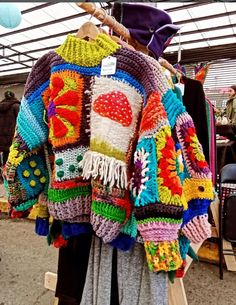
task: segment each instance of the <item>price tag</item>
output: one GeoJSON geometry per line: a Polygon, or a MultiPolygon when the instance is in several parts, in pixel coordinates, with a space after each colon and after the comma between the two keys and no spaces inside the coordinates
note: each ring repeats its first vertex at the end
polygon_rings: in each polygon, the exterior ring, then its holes
{"type": "Polygon", "coordinates": [[[102,60],[101,69],[101,75],[112,75],[116,73],[117,59],[118,58],[110,56],[108,57],[107,57],[102,60]]]}
{"type": "Polygon", "coordinates": [[[175,86],[179,88],[181,91],[182,97],[184,95],[184,91],[185,85],[181,83],[176,83],[175,86]]]}

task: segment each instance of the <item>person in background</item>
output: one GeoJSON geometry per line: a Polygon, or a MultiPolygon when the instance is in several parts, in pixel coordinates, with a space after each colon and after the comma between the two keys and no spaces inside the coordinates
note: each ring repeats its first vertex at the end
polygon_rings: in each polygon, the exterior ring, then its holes
{"type": "Polygon", "coordinates": [[[236,125],[236,85],[233,85],[229,88],[228,95],[229,98],[226,104],[226,112],[227,118],[229,123],[232,124],[236,125]]]}
{"type": "Polygon", "coordinates": [[[4,98],[0,103],[0,152],[2,152],[2,156],[1,165],[4,165],[6,162],[8,157],[9,151],[10,146],[11,146],[15,130],[16,121],[19,110],[20,104],[19,100],[15,97],[15,94],[11,91],[6,91],[4,94],[4,98]]]}

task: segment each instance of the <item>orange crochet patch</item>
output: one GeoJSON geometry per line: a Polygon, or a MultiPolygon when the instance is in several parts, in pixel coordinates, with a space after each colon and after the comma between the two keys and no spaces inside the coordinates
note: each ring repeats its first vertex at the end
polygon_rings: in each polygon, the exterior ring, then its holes
{"type": "Polygon", "coordinates": [[[159,122],[165,118],[166,118],[166,114],[163,105],[161,104],[160,95],[158,92],[153,92],[149,97],[146,105],[143,111],[143,114],[141,122],[140,131],[141,134],[147,132],[149,132],[153,130],[155,131],[155,129],[158,123],[159,122]]]}
{"type": "Polygon", "coordinates": [[[166,136],[166,142],[165,147],[161,150],[161,154],[162,156],[159,161],[158,168],[161,169],[160,173],[160,177],[163,178],[163,186],[167,187],[171,190],[172,194],[172,195],[177,194],[180,196],[182,195],[182,189],[179,176],[177,174],[175,159],[176,159],[176,154],[174,146],[174,142],[172,138],[167,135],[166,136]]]}
{"type": "Polygon", "coordinates": [[[49,139],[55,148],[56,147],[70,143],[74,143],[79,140],[80,136],[80,127],[81,121],[82,103],[83,79],[78,73],[69,71],[71,72],[63,71],[65,72],[58,72],[52,75],[50,84],[50,88],[44,92],[43,100],[47,110],[47,117],[49,129],[49,139]]]}

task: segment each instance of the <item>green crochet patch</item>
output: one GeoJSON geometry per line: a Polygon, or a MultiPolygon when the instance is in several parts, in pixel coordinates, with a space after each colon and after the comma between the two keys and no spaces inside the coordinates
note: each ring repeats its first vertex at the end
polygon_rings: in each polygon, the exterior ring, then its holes
{"type": "Polygon", "coordinates": [[[158,217],[156,218],[149,218],[142,220],[137,221],[139,225],[140,224],[144,224],[154,222],[162,222],[176,224],[181,224],[182,222],[181,218],[180,220],[178,220],[170,218],[164,218],[158,217]]]}
{"type": "Polygon", "coordinates": [[[118,223],[122,223],[125,221],[126,215],[126,211],[117,207],[110,205],[106,203],[96,201],[92,201],[92,211],[97,214],[102,216],[110,220],[120,222],[118,223]]]}
{"type": "Polygon", "coordinates": [[[14,210],[19,211],[25,211],[31,207],[35,204],[37,203],[37,199],[33,199],[29,200],[23,203],[18,206],[14,207],[14,210]]]}
{"type": "Polygon", "coordinates": [[[81,186],[77,187],[69,189],[62,189],[64,190],[58,189],[49,189],[48,192],[48,199],[51,201],[59,203],[74,198],[81,196],[86,196],[91,195],[91,186],[81,186]]]}

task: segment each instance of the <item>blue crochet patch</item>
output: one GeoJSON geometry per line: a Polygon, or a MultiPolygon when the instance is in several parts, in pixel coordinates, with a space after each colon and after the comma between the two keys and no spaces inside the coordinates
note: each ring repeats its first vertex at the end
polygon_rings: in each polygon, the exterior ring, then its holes
{"type": "Polygon", "coordinates": [[[42,95],[42,94],[49,86],[50,81],[47,81],[44,83],[34,91],[31,95],[27,96],[27,100],[29,101],[30,104],[32,102],[40,96],[42,95]]]}
{"type": "Polygon", "coordinates": [[[73,223],[63,222],[62,225],[62,233],[63,237],[67,239],[73,236],[78,236],[82,234],[92,234],[92,228],[91,224],[87,223],[73,223]]]}
{"type": "Polygon", "coordinates": [[[30,150],[32,150],[40,146],[47,141],[48,135],[48,128],[43,120],[44,112],[44,105],[41,97],[37,97],[35,100],[30,103],[24,98],[22,99],[21,106],[17,119],[17,126],[19,134],[26,143],[30,150]]]}
{"type": "Polygon", "coordinates": [[[190,242],[187,237],[186,237],[182,235],[178,237],[180,252],[182,259],[186,260],[186,257],[189,249],[190,243],[190,242]]]}
{"type": "Polygon", "coordinates": [[[197,198],[199,199],[194,199],[188,202],[188,208],[183,214],[183,220],[182,227],[194,218],[194,217],[206,214],[208,213],[208,209],[211,203],[211,200],[207,199],[201,199],[197,198]]]}
{"type": "Polygon", "coordinates": [[[156,146],[154,138],[144,138],[138,143],[135,154],[134,167],[135,168],[131,182],[131,195],[134,205],[138,207],[148,205],[146,204],[155,203],[159,201],[157,179],[157,169],[156,150],[156,146]]]}
{"type": "Polygon", "coordinates": [[[179,115],[187,111],[186,110],[186,109],[182,102],[182,101],[179,100],[175,94],[170,88],[163,96],[162,98],[162,102],[166,111],[169,122],[171,126],[173,129],[176,123],[176,120],[179,115]]]}
{"type": "MultiPolygon", "coordinates": [[[[75,71],[83,75],[90,76],[101,76],[101,68],[100,66],[90,67],[84,67],[71,64],[63,64],[55,66],[52,69],[52,73],[55,72],[68,70],[73,71],[75,71]]],[[[125,82],[136,89],[137,91],[145,97],[145,91],[143,86],[134,78],[129,74],[123,71],[117,69],[116,73],[111,76],[106,77],[125,82]]]]}
{"type": "Polygon", "coordinates": [[[122,233],[118,233],[120,234],[109,244],[112,246],[118,249],[123,251],[127,251],[131,249],[134,246],[136,239],[128,235],[122,233]]]}
{"type": "Polygon", "coordinates": [[[132,237],[135,238],[137,237],[137,222],[133,212],[132,212],[130,217],[126,224],[121,228],[121,233],[123,233],[132,237]]]}
{"type": "Polygon", "coordinates": [[[49,233],[49,218],[43,218],[37,217],[35,223],[35,233],[40,236],[47,236],[49,233]]]}
{"type": "Polygon", "coordinates": [[[40,156],[36,155],[32,155],[32,156],[25,158],[20,164],[17,168],[17,177],[18,177],[21,184],[21,187],[25,190],[28,197],[29,198],[33,198],[37,196],[44,188],[44,186],[47,180],[47,174],[46,170],[44,166],[43,160],[40,156]]]}

